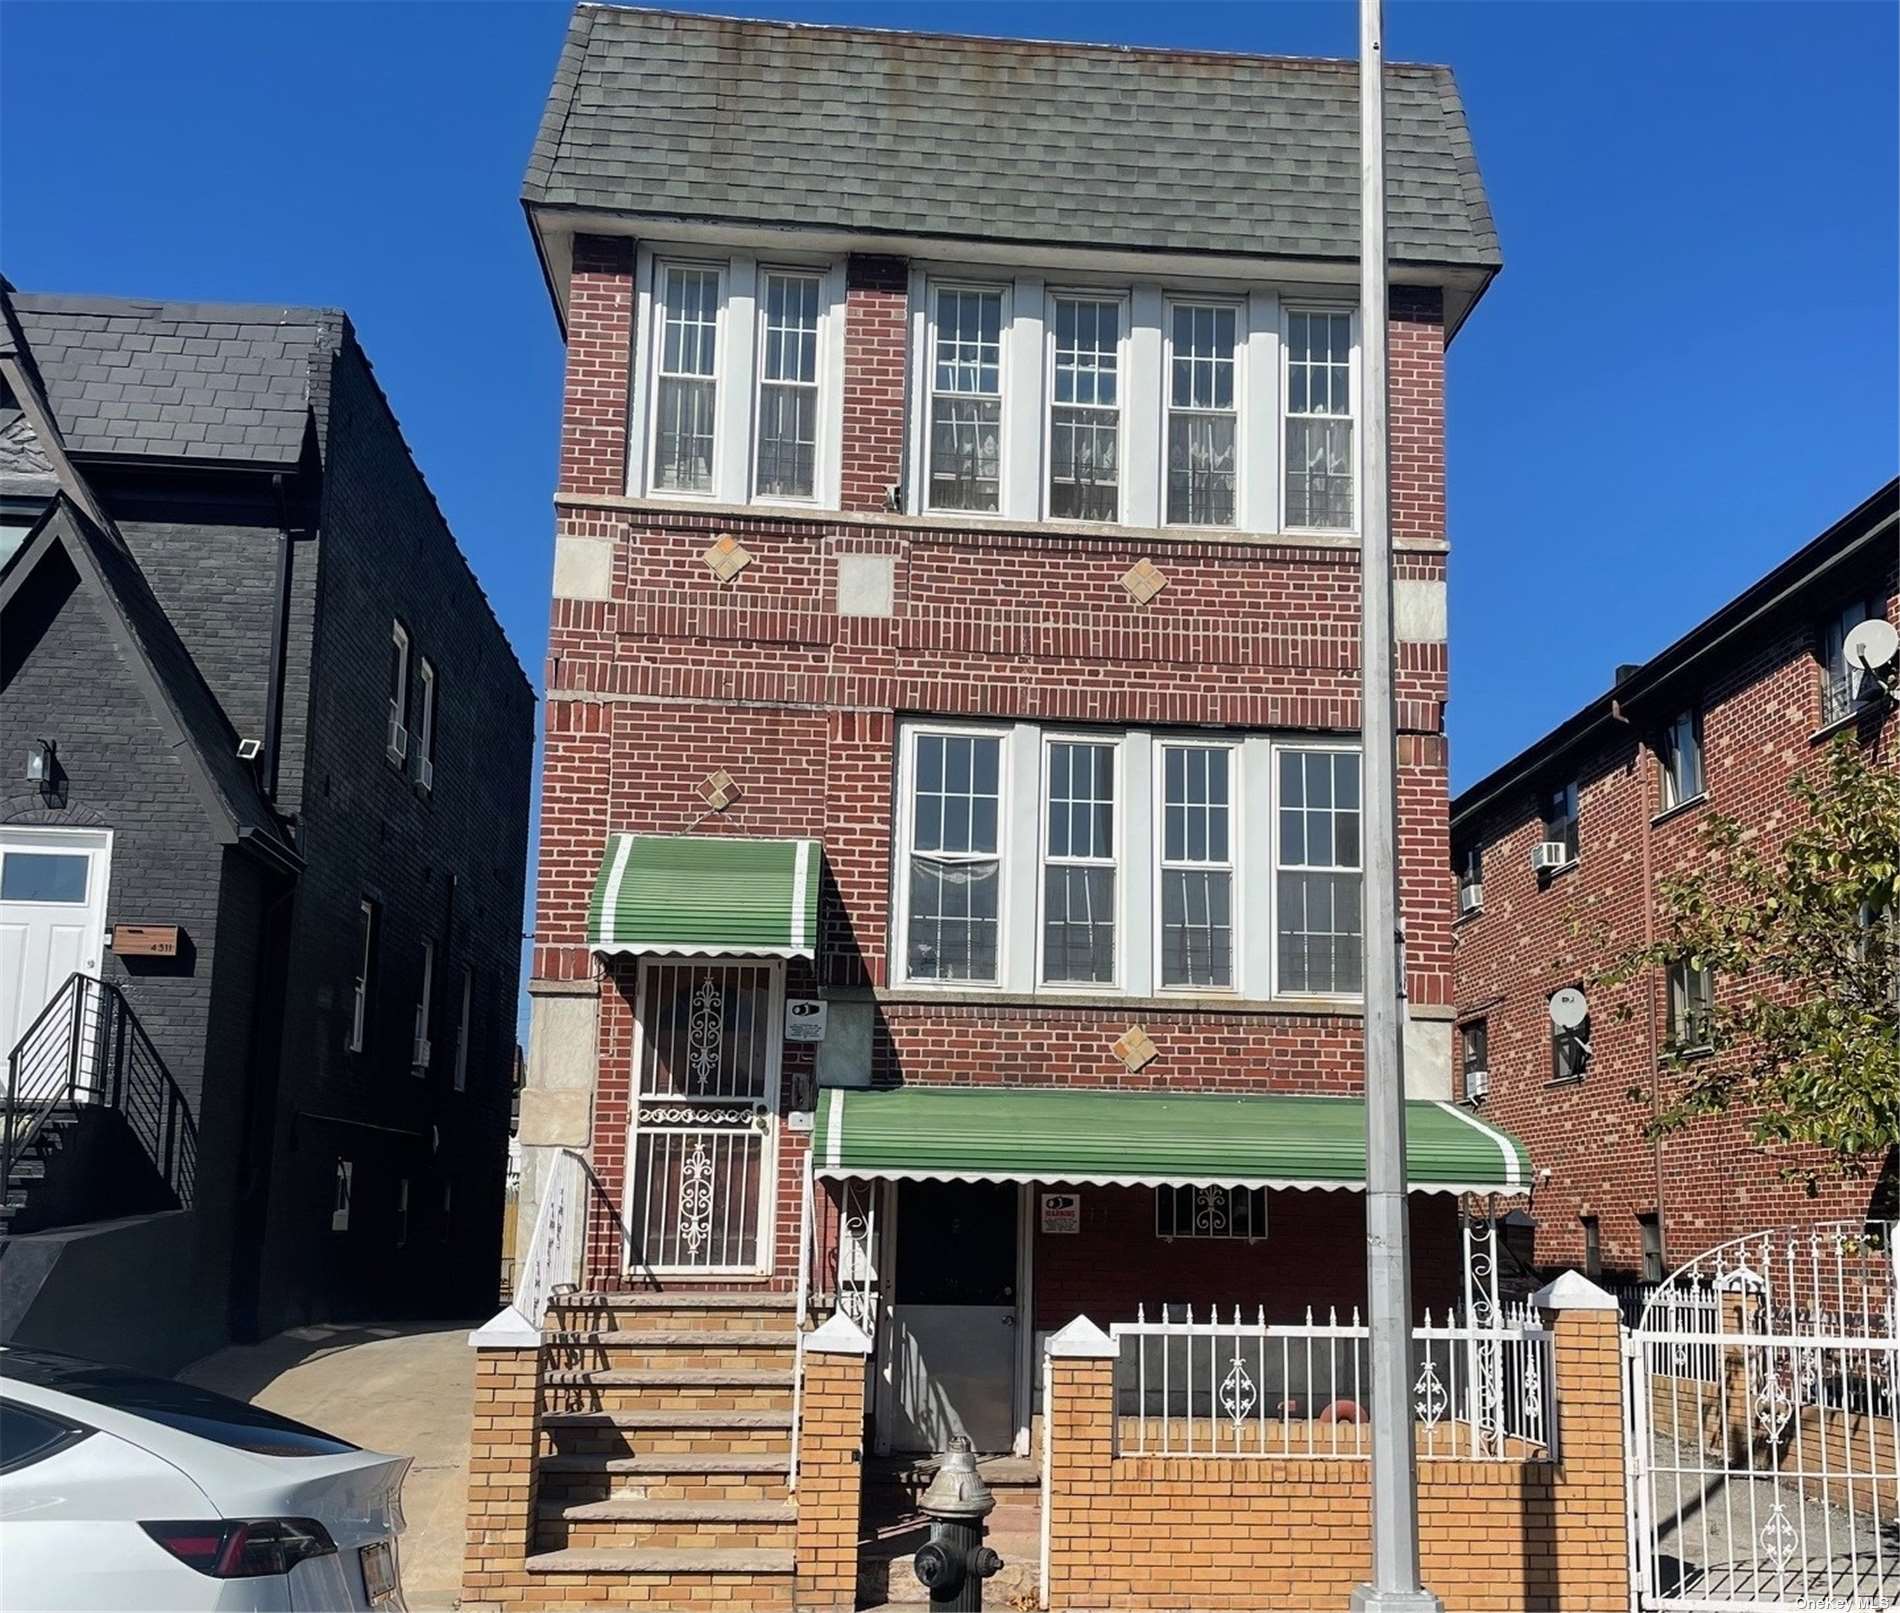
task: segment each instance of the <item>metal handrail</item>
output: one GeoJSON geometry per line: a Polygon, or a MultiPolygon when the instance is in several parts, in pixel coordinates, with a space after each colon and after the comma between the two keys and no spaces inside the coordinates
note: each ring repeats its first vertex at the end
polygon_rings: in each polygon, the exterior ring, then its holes
{"type": "Polygon", "coordinates": [[[8,1055],[3,1132],[0,1136],[0,1201],[5,1198],[20,1162],[56,1109],[90,1104],[119,1111],[182,1208],[190,1209],[194,1198],[198,1143],[196,1123],[186,1099],[120,987],[75,971],[39,1013],[8,1055]]]}

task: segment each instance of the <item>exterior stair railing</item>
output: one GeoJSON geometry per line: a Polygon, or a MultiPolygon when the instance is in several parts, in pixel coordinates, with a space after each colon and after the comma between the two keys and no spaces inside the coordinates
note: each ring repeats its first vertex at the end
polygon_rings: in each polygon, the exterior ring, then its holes
{"type": "Polygon", "coordinates": [[[9,1053],[0,1135],[0,1202],[4,1201],[20,1164],[55,1113],[92,1105],[117,1110],[184,1210],[194,1201],[198,1143],[196,1124],[184,1096],[123,993],[116,985],[74,972],[42,1010],[9,1053]]]}

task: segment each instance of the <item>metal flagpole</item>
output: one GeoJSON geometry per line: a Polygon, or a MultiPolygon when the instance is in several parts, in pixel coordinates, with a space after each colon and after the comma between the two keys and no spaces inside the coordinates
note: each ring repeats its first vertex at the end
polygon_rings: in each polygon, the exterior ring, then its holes
{"type": "Polygon", "coordinates": [[[1360,71],[1362,222],[1360,319],[1363,411],[1360,488],[1361,520],[1364,939],[1364,1083],[1367,1123],[1367,1244],[1371,1425],[1372,1578],[1352,1593],[1355,1613],[1441,1613],[1442,1603],[1420,1587],[1411,1373],[1411,1332],[1399,926],[1397,907],[1396,769],[1392,550],[1389,516],[1386,212],[1381,0],[1360,0],[1360,71]]]}

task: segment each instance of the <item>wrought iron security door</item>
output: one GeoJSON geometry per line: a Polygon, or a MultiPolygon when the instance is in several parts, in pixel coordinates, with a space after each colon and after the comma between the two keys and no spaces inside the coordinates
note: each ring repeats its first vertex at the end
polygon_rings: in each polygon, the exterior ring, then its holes
{"type": "Polygon", "coordinates": [[[754,1274],[770,1267],[769,1231],[775,1173],[782,983],[780,967],[772,962],[647,961],[641,967],[628,1224],[630,1265],[660,1274],[754,1274]]]}

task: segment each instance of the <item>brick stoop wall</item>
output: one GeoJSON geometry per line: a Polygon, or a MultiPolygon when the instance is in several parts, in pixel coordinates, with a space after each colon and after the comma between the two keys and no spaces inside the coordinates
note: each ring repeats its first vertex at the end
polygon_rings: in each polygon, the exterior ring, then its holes
{"type": "MultiPolygon", "coordinates": [[[[1343,1460],[1117,1457],[1113,1450],[1114,1359],[1058,1358],[1050,1361],[1054,1431],[1050,1478],[1050,1609],[1215,1610],[1271,1607],[1278,1613],[1342,1607],[1370,1570],[1370,1477],[1367,1463],[1343,1460]]],[[[1559,1460],[1427,1461],[1419,1462],[1421,1556],[1424,1581],[1452,1613],[1621,1613],[1629,1598],[1620,1334],[1617,1313],[1608,1309],[1554,1312],[1559,1460]]]]}

